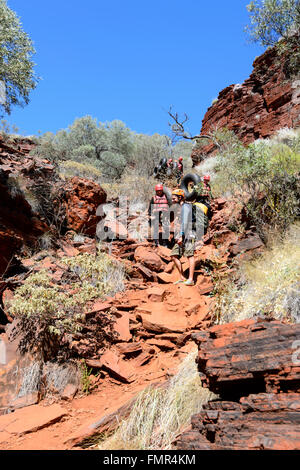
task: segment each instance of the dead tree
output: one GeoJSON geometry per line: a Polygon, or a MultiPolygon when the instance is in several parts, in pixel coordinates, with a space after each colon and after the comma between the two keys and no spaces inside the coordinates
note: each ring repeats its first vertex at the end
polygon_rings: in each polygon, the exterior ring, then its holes
{"type": "Polygon", "coordinates": [[[177,112],[173,112],[171,105],[168,111],[168,115],[171,117],[174,122],[167,122],[170,127],[173,134],[173,141],[181,139],[192,140],[196,141],[199,139],[208,139],[212,140],[215,145],[220,149],[220,146],[215,137],[211,135],[202,135],[198,134],[196,135],[192,135],[185,129],[185,125],[189,119],[187,114],[184,112],[184,116],[181,120],[177,112]]]}

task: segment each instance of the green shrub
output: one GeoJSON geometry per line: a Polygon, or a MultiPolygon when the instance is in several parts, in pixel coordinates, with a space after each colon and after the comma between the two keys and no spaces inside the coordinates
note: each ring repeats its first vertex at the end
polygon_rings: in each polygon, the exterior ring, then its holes
{"type": "Polygon", "coordinates": [[[214,194],[225,194],[230,190],[238,200],[243,201],[251,224],[257,227],[263,238],[271,228],[284,231],[299,215],[300,177],[299,179],[300,165],[299,136],[296,132],[294,139],[287,144],[280,142],[276,138],[264,141],[260,139],[247,147],[243,146],[234,135],[230,136],[230,132],[226,130],[223,135],[222,149],[219,155],[218,162],[215,168],[217,174],[212,186],[214,194]]]}
{"type": "Polygon", "coordinates": [[[252,41],[257,42],[263,46],[274,47],[278,57],[278,61],[283,65],[283,69],[287,77],[299,75],[300,63],[300,54],[299,50],[300,36],[300,5],[299,0],[253,0],[247,7],[250,17],[251,22],[245,29],[252,41]]]}
{"type": "Polygon", "coordinates": [[[14,105],[24,106],[28,104],[30,92],[36,87],[38,80],[34,71],[34,63],[31,58],[35,53],[33,42],[29,36],[23,31],[21,22],[16,13],[7,6],[6,0],[0,0],[0,80],[1,89],[0,96],[0,118],[5,114],[10,114],[14,105]]]}
{"type": "Polygon", "coordinates": [[[90,177],[98,179],[100,171],[102,178],[102,182],[111,183],[115,180],[118,180],[129,171],[145,179],[153,174],[154,168],[163,157],[169,158],[171,156],[176,159],[181,154],[188,163],[190,155],[192,143],[180,142],[174,145],[168,136],[156,134],[150,135],[138,134],[131,130],[121,121],[116,120],[111,122],[102,123],[88,115],[75,120],[67,129],[60,130],[55,134],[48,132],[37,138],[37,144],[31,153],[41,158],[46,158],[58,164],[62,175],[85,174],[90,172],[90,177]],[[95,167],[95,171],[90,167],[95,167]]]}
{"type": "MultiPolygon", "coordinates": [[[[124,288],[123,282],[125,274],[123,266],[113,260],[104,253],[100,252],[98,256],[83,254],[70,258],[64,258],[60,261],[66,265],[66,272],[64,276],[64,280],[59,283],[55,284],[48,273],[43,270],[28,276],[22,285],[16,289],[10,305],[10,311],[12,315],[18,318],[18,332],[21,336],[20,347],[21,351],[32,350],[40,352],[44,360],[48,360],[57,355],[63,357],[68,354],[68,346],[73,335],[80,331],[85,320],[84,311],[87,303],[97,298],[104,298],[108,295],[113,295],[124,288]]],[[[103,322],[103,329],[108,323],[108,317],[103,322]]],[[[103,337],[107,334],[103,331],[103,337]]]]}

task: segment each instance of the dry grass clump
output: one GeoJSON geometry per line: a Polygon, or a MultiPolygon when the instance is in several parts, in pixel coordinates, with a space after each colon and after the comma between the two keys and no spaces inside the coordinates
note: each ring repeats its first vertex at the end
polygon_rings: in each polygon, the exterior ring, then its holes
{"type": "Polygon", "coordinates": [[[99,184],[101,179],[102,174],[100,170],[93,165],[89,163],[85,162],[86,163],[81,163],[76,161],[68,160],[69,161],[64,161],[59,164],[59,171],[60,177],[65,178],[71,178],[75,176],[79,177],[84,178],[90,179],[99,184]]]}
{"type": "Polygon", "coordinates": [[[256,317],[271,317],[280,320],[284,320],[292,323],[300,321],[300,246],[299,242],[300,236],[300,223],[292,225],[284,239],[280,238],[275,239],[270,247],[262,256],[251,262],[245,262],[240,269],[240,277],[238,283],[229,283],[218,297],[219,322],[223,323],[256,317]]]}
{"type": "Polygon", "coordinates": [[[188,355],[182,363],[178,372],[171,380],[167,388],[155,388],[151,386],[139,394],[128,419],[121,422],[116,432],[98,447],[102,450],[147,450],[162,449],[166,450],[172,448],[172,443],[182,428],[189,424],[191,416],[201,410],[203,404],[216,396],[206,389],[201,388],[201,384],[195,361],[195,352],[188,355]]]}
{"type": "Polygon", "coordinates": [[[147,175],[143,176],[137,173],[133,170],[125,171],[121,178],[118,182],[102,183],[101,185],[108,195],[109,199],[124,198],[128,198],[129,206],[137,204],[142,204],[145,210],[148,206],[151,198],[155,193],[154,189],[157,182],[151,175],[150,177],[147,175]]]}

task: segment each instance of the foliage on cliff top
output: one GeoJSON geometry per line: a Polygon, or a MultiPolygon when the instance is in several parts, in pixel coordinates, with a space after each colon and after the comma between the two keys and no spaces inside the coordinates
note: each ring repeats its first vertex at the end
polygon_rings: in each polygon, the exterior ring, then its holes
{"type": "Polygon", "coordinates": [[[21,23],[15,12],[10,9],[7,5],[6,0],[0,0],[0,101],[0,117],[5,113],[10,114],[12,106],[17,105],[23,106],[29,102],[29,94],[36,86],[38,80],[33,69],[35,65],[32,60],[32,56],[35,52],[32,41],[28,35],[23,31],[21,23]]]}
{"type": "Polygon", "coordinates": [[[36,156],[49,159],[56,162],[62,167],[69,166],[65,164],[70,160],[86,166],[91,165],[97,169],[102,175],[102,181],[120,180],[123,174],[129,171],[133,171],[139,176],[148,177],[153,175],[154,168],[159,162],[162,157],[172,156],[177,159],[180,154],[187,158],[190,157],[191,143],[179,143],[173,147],[171,140],[168,136],[156,134],[150,136],[133,132],[121,121],[116,120],[111,122],[102,123],[88,115],[75,120],[67,129],[60,130],[55,134],[49,132],[36,139],[37,147],[31,152],[36,156]]]}
{"type": "Polygon", "coordinates": [[[300,54],[299,50],[300,44],[300,4],[299,0],[265,0],[261,1],[254,0],[247,7],[250,17],[250,24],[245,28],[249,35],[252,41],[260,43],[263,46],[267,46],[275,47],[280,56],[284,58],[284,69],[288,75],[298,75],[300,72],[300,54]]]}

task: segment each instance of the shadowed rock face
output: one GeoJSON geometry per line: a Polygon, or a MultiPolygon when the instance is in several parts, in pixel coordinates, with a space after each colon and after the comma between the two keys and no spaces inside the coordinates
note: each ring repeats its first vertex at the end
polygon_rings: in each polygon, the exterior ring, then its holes
{"type": "Polygon", "coordinates": [[[39,237],[56,228],[51,226],[56,218],[66,232],[68,228],[94,236],[99,218],[96,214],[97,207],[106,201],[106,193],[100,186],[93,182],[82,178],[73,178],[67,184],[60,179],[50,161],[31,156],[29,152],[35,145],[30,139],[24,138],[6,141],[0,135],[0,276],[4,273],[11,260],[24,243],[34,246],[39,237]],[[29,203],[28,194],[36,203],[36,208],[29,203]],[[43,209],[39,210],[42,203],[43,209]]]}
{"type": "Polygon", "coordinates": [[[214,326],[207,330],[193,335],[199,349],[197,361],[203,386],[218,394],[220,398],[205,405],[203,411],[192,417],[192,429],[181,435],[177,442],[177,448],[185,449],[300,449],[300,370],[299,361],[295,361],[295,343],[300,335],[300,325],[283,324],[277,321],[265,322],[257,322],[252,320],[214,326]]]}
{"type": "Polygon", "coordinates": [[[53,171],[53,167],[41,161],[34,160],[30,157],[26,157],[33,144],[27,139],[21,140],[19,143],[15,142],[9,144],[5,142],[0,138],[0,244],[0,276],[4,272],[14,254],[21,247],[24,242],[31,242],[46,232],[49,228],[45,221],[42,221],[37,213],[34,213],[30,205],[18,187],[17,183],[12,184],[9,180],[20,177],[28,179],[28,184],[30,184],[32,172],[44,172],[53,171]]]}
{"type": "MultiPolygon", "coordinates": [[[[205,135],[216,128],[227,128],[234,131],[239,138],[247,145],[256,139],[270,137],[279,129],[286,127],[296,128],[300,123],[300,80],[287,78],[284,71],[284,64],[279,59],[274,49],[269,49],[252,63],[254,68],[249,78],[242,84],[231,85],[222,90],[219,94],[218,99],[207,111],[202,122],[201,134],[205,135]]],[[[214,144],[210,144],[200,150],[195,149],[191,156],[195,166],[201,159],[200,154],[211,154],[215,149],[214,144]]]]}

